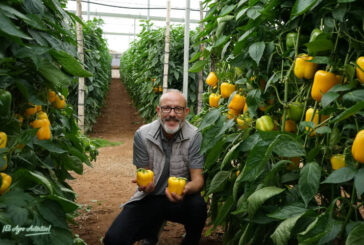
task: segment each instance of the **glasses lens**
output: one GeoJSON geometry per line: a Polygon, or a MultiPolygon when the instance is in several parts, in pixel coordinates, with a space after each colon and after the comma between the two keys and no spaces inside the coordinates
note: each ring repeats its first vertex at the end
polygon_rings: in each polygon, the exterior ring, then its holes
{"type": "Polygon", "coordinates": [[[169,113],[173,110],[172,109],[174,110],[176,114],[180,114],[183,113],[184,109],[184,107],[174,107],[165,106],[161,107],[162,112],[165,113],[169,113]]]}

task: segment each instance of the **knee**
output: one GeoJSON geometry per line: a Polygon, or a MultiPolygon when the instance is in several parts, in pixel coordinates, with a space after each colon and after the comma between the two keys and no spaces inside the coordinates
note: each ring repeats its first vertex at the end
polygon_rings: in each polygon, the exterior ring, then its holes
{"type": "Polygon", "coordinates": [[[188,208],[192,214],[193,216],[198,217],[201,219],[205,220],[207,216],[207,206],[203,198],[198,194],[194,195],[191,195],[188,201],[188,208]]]}
{"type": "Polygon", "coordinates": [[[124,233],[109,229],[106,233],[104,238],[103,239],[103,244],[106,245],[131,245],[132,243],[133,242],[129,239],[131,238],[122,234],[124,233]]]}

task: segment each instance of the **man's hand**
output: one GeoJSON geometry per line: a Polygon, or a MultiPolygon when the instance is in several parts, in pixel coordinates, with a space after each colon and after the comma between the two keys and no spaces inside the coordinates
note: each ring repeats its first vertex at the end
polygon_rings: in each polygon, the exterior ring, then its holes
{"type": "Polygon", "coordinates": [[[166,197],[170,200],[168,201],[170,201],[175,203],[180,202],[183,200],[185,193],[186,189],[185,188],[182,194],[183,195],[178,195],[174,193],[170,193],[168,190],[168,186],[165,190],[166,197]]]}
{"type": "MultiPolygon", "coordinates": [[[[146,193],[152,193],[150,192],[154,191],[155,187],[154,183],[150,183],[146,186],[138,186],[138,190],[141,191],[145,192],[146,193]]],[[[136,179],[134,179],[133,178],[132,183],[137,183],[136,179]]]]}

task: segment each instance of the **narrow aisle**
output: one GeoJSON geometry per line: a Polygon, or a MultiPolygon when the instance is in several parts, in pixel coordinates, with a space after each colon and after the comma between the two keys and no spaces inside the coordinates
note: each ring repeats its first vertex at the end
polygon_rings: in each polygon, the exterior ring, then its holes
{"type": "Polygon", "coordinates": [[[132,150],[133,136],[136,129],[142,124],[142,120],[138,115],[137,111],[133,106],[124,86],[119,79],[112,79],[109,91],[100,115],[94,127],[93,131],[89,136],[92,138],[102,138],[110,141],[123,142],[118,146],[100,148],[96,162],[93,162],[93,168],[84,165],[84,175],[72,174],[76,179],[68,182],[78,195],[77,203],[84,205],[77,220],[79,227],[73,227],[73,232],[81,237],[88,245],[98,244],[113,220],[117,216],[120,211],[119,207],[121,203],[127,201],[134,191],[135,185],[130,182],[135,173],[135,168],[132,164],[132,150]]]}

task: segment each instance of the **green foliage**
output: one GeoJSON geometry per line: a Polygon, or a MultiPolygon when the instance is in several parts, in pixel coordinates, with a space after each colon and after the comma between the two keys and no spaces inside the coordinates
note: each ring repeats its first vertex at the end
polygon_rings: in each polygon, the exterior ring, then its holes
{"type": "Polygon", "coordinates": [[[77,117],[72,107],[68,102],[64,109],[57,109],[47,99],[48,91],[53,90],[65,96],[67,103],[69,86],[76,86],[77,80],[76,75],[91,76],[90,71],[83,69],[77,60],[76,43],[73,26],[75,16],[63,10],[65,1],[52,0],[10,1],[0,3],[0,88],[8,91],[12,94],[11,113],[0,115],[0,130],[8,135],[8,141],[6,147],[1,149],[0,154],[2,162],[7,158],[8,166],[3,172],[11,176],[12,180],[9,190],[0,196],[0,220],[1,226],[22,227],[39,226],[50,227],[50,234],[39,236],[29,236],[29,232],[23,231],[17,234],[13,231],[1,233],[0,244],[72,244],[73,236],[68,226],[68,221],[72,221],[79,206],[75,203],[76,195],[66,181],[72,179],[71,171],[81,175],[83,171],[83,164],[91,165],[91,161],[95,159],[97,151],[91,140],[81,134],[77,124],[77,117]],[[42,111],[46,112],[51,124],[50,128],[52,136],[50,140],[38,140],[36,134],[38,129],[33,129],[29,123],[36,119],[36,115],[25,116],[25,112],[30,103],[42,106],[42,111]],[[19,116],[24,118],[23,122],[18,121],[19,116]]]}
{"type": "MultiPolygon", "coordinates": [[[[148,21],[141,24],[143,28],[137,39],[131,43],[131,47],[122,55],[120,63],[120,72],[122,81],[126,86],[126,88],[133,101],[134,105],[138,108],[141,116],[148,121],[156,117],[156,111],[155,109],[159,102],[159,97],[162,93],[164,61],[165,37],[165,28],[153,28],[152,23],[148,21]]],[[[178,89],[182,91],[183,83],[183,61],[184,39],[184,28],[180,26],[171,26],[170,33],[169,73],[168,76],[168,88],[178,89]]],[[[189,89],[188,104],[192,113],[193,113],[196,107],[197,99],[197,89],[198,83],[196,74],[189,74],[189,89]]],[[[191,46],[190,53],[194,50],[191,46]]],[[[193,36],[193,31],[190,36],[193,36]]]]}
{"type": "MultiPolygon", "coordinates": [[[[93,76],[85,78],[85,132],[91,131],[93,126],[94,125],[104,103],[105,98],[108,91],[111,80],[111,57],[105,40],[102,35],[103,33],[101,26],[104,22],[100,19],[94,19],[85,22],[83,26],[84,46],[84,62],[85,68],[93,74],[93,76]]],[[[70,94],[69,99],[71,104],[76,108],[78,103],[78,84],[74,84],[70,90],[70,94]]]]}
{"type": "Polygon", "coordinates": [[[352,142],[357,132],[364,128],[363,85],[355,76],[355,60],[364,54],[363,8],[361,0],[337,1],[297,0],[293,1],[227,0],[218,1],[208,0],[204,1],[207,11],[204,21],[204,30],[198,34],[206,48],[193,57],[192,65],[194,73],[210,64],[219,79],[218,87],[207,90],[206,97],[211,93],[219,93],[220,83],[228,81],[236,85],[238,93],[246,97],[248,110],[241,115],[252,118],[252,126],[242,130],[228,114],[228,105],[232,98],[220,99],[218,108],[209,108],[205,98],[203,112],[193,118],[203,135],[201,152],[205,154],[205,192],[210,204],[209,212],[212,228],[222,224],[225,228],[224,244],[345,244],[359,244],[364,242],[363,237],[363,165],[355,162],[351,153],[352,142]],[[302,53],[314,55],[313,62],[318,64],[318,69],[330,71],[343,77],[342,82],[323,95],[321,102],[314,101],[311,97],[312,80],[298,79],[293,72],[295,58],[302,53]],[[310,106],[329,118],[318,125],[305,121],[305,113],[300,113],[296,117],[296,132],[285,132],[285,127],[290,103],[298,103],[303,105],[305,112],[310,106]],[[273,118],[276,128],[273,132],[261,132],[255,129],[255,120],[264,115],[268,115],[273,118]],[[331,156],[338,153],[345,154],[346,167],[336,170],[332,169],[330,162],[331,156]],[[287,33],[297,33],[293,46],[285,47],[287,33]],[[317,28],[322,31],[310,40],[311,32],[317,28]],[[311,136],[306,127],[315,129],[316,134],[311,136]],[[204,62],[199,61],[200,56],[204,58],[204,62]]]}

